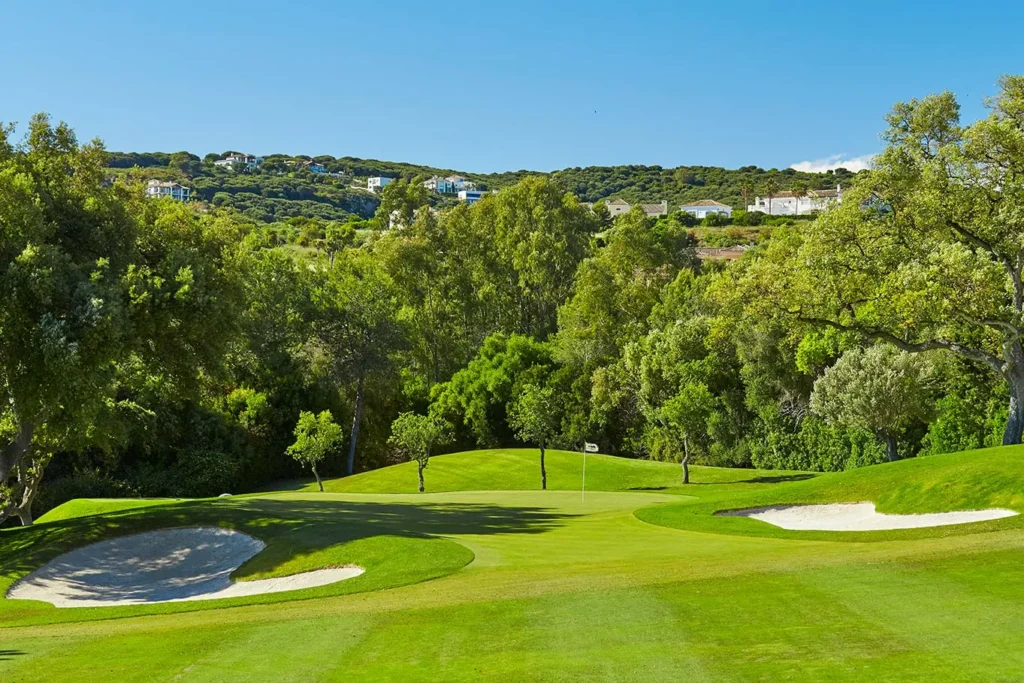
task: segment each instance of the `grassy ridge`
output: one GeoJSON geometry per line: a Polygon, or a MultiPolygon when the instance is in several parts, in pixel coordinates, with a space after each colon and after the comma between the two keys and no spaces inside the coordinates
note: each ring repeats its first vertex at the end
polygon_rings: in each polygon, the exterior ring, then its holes
{"type": "MultiPolygon", "coordinates": [[[[492,449],[457,453],[433,457],[425,472],[426,492],[442,492],[484,490],[534,490],[540,488],[539,450],[535,449],[492,449]]],[[[681,485],[681,468],[677,464],[590,454],[586,458],[586,489],[604,491],[653,490],[671,493],[694,493],[681,485]]],[[[410,462],[324,482],[325,491],[340,493],[414,493],[417,489],[416,465],[410,462]]],[[[806,473],[706,467],[691,467],[691,481],[702,484],[744,483],[757,487],[812,475],[806,473]]],[[[578,452],[546,450],[548,490],[580,490],[583,473],[583,456],[578,452]]],[[[316,491],[316,483],[291,483],[287,488],[316,491]]]]}
{"type": "Polygon", "coordinates": [[[733,533],[791,538],[826,538],[830,540],[871,540],[965,534],[1024,526],[1024,516],[964,525],[880,532],[825,532],[787,531],[761,521],[739,517],[714,516],[717,511],[774,505],[843,502],[874,502],[879,513],[912,514],[998,508],[1006,508],[1024,512],[1024,446],[1003,447],[911,459],[820,476],[767,489],[736,491],[715,490],[693,505],[672,505],[639,510],[636,516],[647,522],[676,528],[717,533],[733,533]]]}

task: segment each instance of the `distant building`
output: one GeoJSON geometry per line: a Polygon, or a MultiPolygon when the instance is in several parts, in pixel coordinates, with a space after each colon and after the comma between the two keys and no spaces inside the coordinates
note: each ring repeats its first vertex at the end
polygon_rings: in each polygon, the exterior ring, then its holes
{"type": "Polygon", "coordinates": [[[303,161],[302,167],[308,170],[312,173],[317,174],[328,174],[327,168],[321,164],[313,161],[303,161]]]}
{"type": "Polygon", "coordinates": [[[453,194],[457,192],[455,185],[450,179],[434,176],[422,184],[429,190],[443,194],[453,194]]]}
{"type": "MultiPolygon", "coordinates": [[[[618,216],[628,213],[634,206],[621,199],[613,199],[615,200],[606,201],[605,205],[612,219],[618,216]]],[[[662,201],[658,203],[645,203],[639,205],[646,215],[650,217],[660,216],[668,214],[668,201],[662,201]]]]}
{"type": "Polygon", "coordinates": [[[464,190],[475,190],[475,183],[457,175],[453,175],[445,178],[434,176],[422,184],[428,189],[443,194],[455,194],[464,190]]]}
{"type": "Polygon", "coordinates": [[[668,202],[664,200],[656,204],[650,204],[646,203],[640,205],[645,214],[649,217],[665,216],[668,215],[668,202]]]}
{"type": "Polygon", "coordinates": [[[842,203],[842,190],[840,186],[833,190],[810,190],[804,195],[798,196],[791,191],[782,191],[770,197],[755,197],[755,202],[747,207],[747,211],[758,211],[773,215],[806,215],[823,211],[832,203],[842,203]]]}
{"type": "Polygon", "coordinates": [[[236,171],[240,168],[247,170],[253,170],[263,163],[265,158],[246,154],[230,154],[225,158],[214,162],[215,166],[225,167],[236,171]]]}
{"type": "Polygon", "coordinates": [[[497,190],[491,190],[490,192],[482,190],[469,189],[467,190],[458,191],[458,196],[459,200],[469,205],[474,204],[488,194],[496,194],[497,190]]]}
{"type": "Polygon", "coordinates": [[[367,181],[367,189],[373,192],[376,192],[394,180],[393,178],[387,177],[370,177],[367,181]]]}
{"type": "Polygon", "coordinates": [[[155,198],[169,197],[177,201],[187,201],[190,199],[191,189],[172,181],[163,181],[155,180],[149,180],[145,189],[145,193],[148,197],[155,198]]]}
{"type": "Polygon", "coordinates": [[[732,207],[713,200],[707,199],[680,206],[680,210],[701,219],[705,218],[708,214],[719,214],[730,217],[732,213],[732,207]]]}
{"type": "Polygon", "coordinates": [[[632,208],[630,204],[621,199],[616,199],[605,202],[605,205],[608,210],[611,217],[614,218],[618,216],[629,212],[632,208]]]}

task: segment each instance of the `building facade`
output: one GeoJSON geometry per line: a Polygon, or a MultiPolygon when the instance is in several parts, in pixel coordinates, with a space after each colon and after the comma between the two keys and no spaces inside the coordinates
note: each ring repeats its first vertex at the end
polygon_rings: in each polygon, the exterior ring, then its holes
{"type": "Polygon", "coordinates": [[[719,214],[730,217],[732,213],[732,207],[716,201],[707,199],[680,206],[680,210],[701,219],[705,218],[708,214],[719,214]]]}
{"type": "Polygon", "coordinates": [[[183,186],[181,184],[171,181],[150,180],[145,189],[145,194],[151,198],[158,198],[169,197],[176,201],[187,201],[190,199],[191,189],[183,186]]]}
{"type": "Polygon", "coordinates": [[[370,177],[367,181],[367,189],[373,192],[376,192],[394,180],[393,178],[387,177],[370,177]]]}
{"type": "Polygon", "coordinates": [[[842,203],[842,190],[840,186],[833,190],[810,190],[803,194],[796,194],[791,191],[784,191],[770,197],[755,197],[755,202],[747,207],[747,211],[758,211],[772,215],[807,215],[824,211],[832,203],[842,203]]]}
{"type": "Polygon", "coordinates": [[[225,158],[214,162],[214,166],[224,167],[236,170],[243,168],[248,171],[256,168],[262,164],[265,159],[262,157],[245,154],[231,154],[225,158]]]}

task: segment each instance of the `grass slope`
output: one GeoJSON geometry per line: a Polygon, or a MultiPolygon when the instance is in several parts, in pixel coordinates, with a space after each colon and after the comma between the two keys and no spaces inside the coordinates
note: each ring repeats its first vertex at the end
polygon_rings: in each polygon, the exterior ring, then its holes
{"type": "Polygon", "coordinates": [[[932,681],[1017,680],[1024,678],[1024,652],[1017,642],[1024,626],[1024,527],[961,524],[962,533],[919,537],[883,534],[874,542],[837,542],[791,531],[791,537],[709,526],[726,519],[772,528],[754,520],[712,517],[712,511],[756,502],[870,500],[893,512],[1020,504],[1024,449],[1012,448],[936,457],[820,477],[699,469],[690,487],[678,487],[676,466],[588,457],[595,487],[583,503],[572,479],[579,454],[552,455],[552,482],[567,490],[493,490],[516,482],[537,489],[535,452],[497,451],[442,456],[430,465],[427,485],[492,489],[420,494],[370,493],[414,486],[415,472],[401,466],[330,483],[353,489],[342,494],[301,491],[155,505],[56,521],[33,529],[0,531],[0,574],[8,578],[63,549],[100,537],[174,523],[222,523],[268,539],[269,547],[239,572],[252,577],[335,561],[364,542],[377,556],[358,592],[285,594],[272,604],[219,601],[181,606],[57,610],[44,604],[0,600],[0,681],[173,681],[531,680],[858,681],[867,679],[932,681]],[[690,516],[680,529],[668,524],[685,510],[690,516]],[[640,521],[656,513],[667,513],[657,525],[640,521]]]}
{"type": "MultiPolygon", "coordinates": [[[[464,452],[433,457],[424,473],[427,492],[443,492],[481,490],[532,490],[540,488],[539,450],[535,449],[493,449],[464,452]]],[[[588,453],[586,460],[586,486],[588,490],[615,491],[643,490],[685,493],[681,483],[682,473],[678,464],[631,459],[588,453]]],[[[418,485],[415,463],[410,462],[324,482],[325,490],[340,493],[415,493],[418,485]]],[[[755,486],[814,476],[808,473],[707,467],[691,466],[691,481],[701,483],[742,483],[755,486]]],[[[549,490],[580,490],[583,476],[583,457],[580,453],[548,449],[545,458],[549,490]]],[[[284,486],[313,492],[317,488],[315,483],[293,483],[284,486]]]]}
{"type": "Polygon", "coordinates": [[[717,511],[774,505],[843,502],[873,502],[880,513],[909,514],[997,508],[1008,508],[1024,513],[1024,446],[1009,446],[990,449],[911,459],[820,476],[769,489],[730,491],[717,490],[702,498],[699,504],[666,506],[638,511],[638,516],[645,521],[677,528],[722,533],[741,533],[793,538],[824,538],[836,540],[869,540],[958,534],[1024,527],[1024,516],[966,525],[883,532],[797,532],[783,530],[761,521],[738,517],[714,516],[717,511]]]}

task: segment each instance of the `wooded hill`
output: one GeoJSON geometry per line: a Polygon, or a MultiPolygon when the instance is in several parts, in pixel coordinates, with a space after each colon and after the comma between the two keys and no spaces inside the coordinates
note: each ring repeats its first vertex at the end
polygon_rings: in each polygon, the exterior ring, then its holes
{"type": "MultiPolygon", "coordinates": [[[[549,173],[523,170],[483,174],[412,164],[350,157],[266,155],[264,164],[252,172],[236,172],[214,166],[213,162],[229,154],[209,154],[202,158],[187,152],[111,153],[108,165],[122,174],[134,168],[141,178],[175,179],[193,188],[195,198],[215,205],[233,207],[257,221],[274,222],[297,216],[311,216],[340,221],[371,218],[379,202],[375,196],[359,189],[368,177],[379,176],[410,179],[457,174],[475,182],[480,189],[500,189],[531,175],[549,176],[585,202],[621,197],[630,203],[668,201],[671,207],[703,199],[713,199],[741,209],[756,195],[793,189],[829,189],[852,182],[854,174],[843,168],[821,174],[747,166],[736,170],[705,166],[682,166],[675,168],[642,165],[575,167],[549,173]],[[322,164],[331,175],[313,174],[301,168],[303,160],[322,164]]],[[[446,199],[435,195],[432,204],[445,205],[446,199]]]]}

